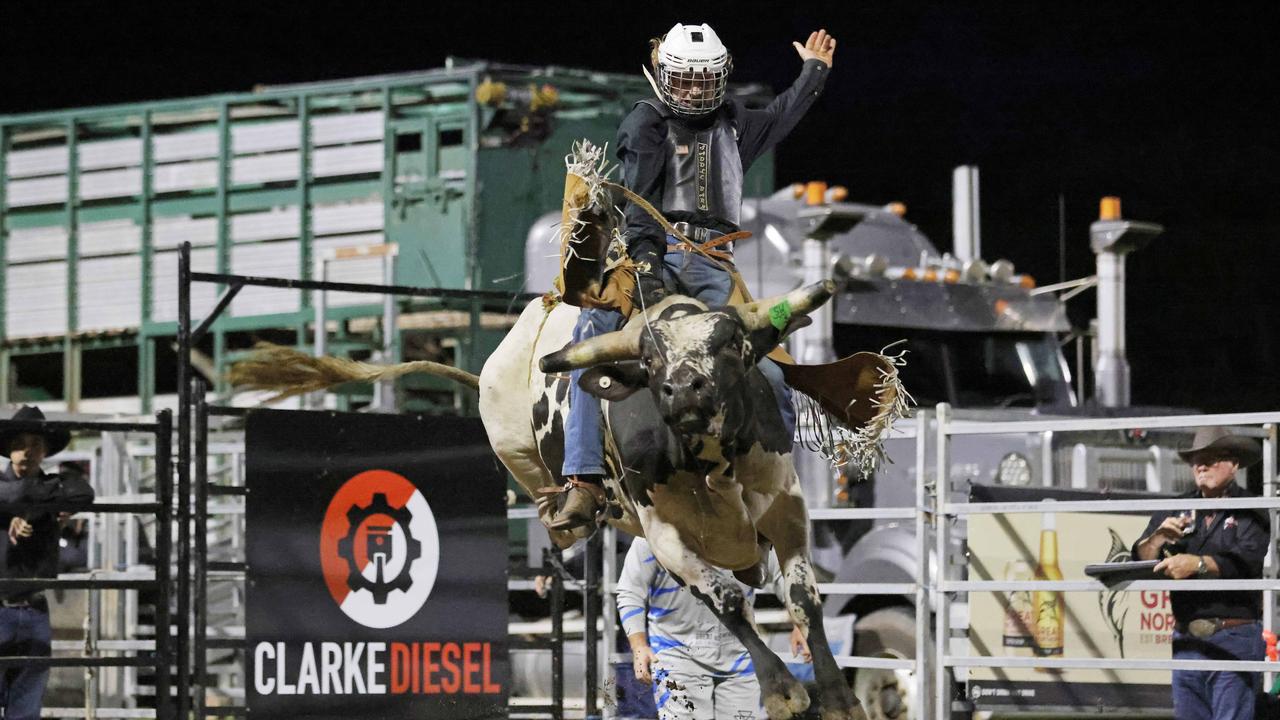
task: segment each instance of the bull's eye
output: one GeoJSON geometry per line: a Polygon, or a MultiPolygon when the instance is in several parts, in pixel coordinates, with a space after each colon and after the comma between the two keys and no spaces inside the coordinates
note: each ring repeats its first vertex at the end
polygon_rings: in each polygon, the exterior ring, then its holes
{"type": "Polygon", "coordinates": [[[705,385],[705,381],[701,378],[696,378],[691,382],[691,387],[693,391],[698,392],[702,391],[705,385]]]}

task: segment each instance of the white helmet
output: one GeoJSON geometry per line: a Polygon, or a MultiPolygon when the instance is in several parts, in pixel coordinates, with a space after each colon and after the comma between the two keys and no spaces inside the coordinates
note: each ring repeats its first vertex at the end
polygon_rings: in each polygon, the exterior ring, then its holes
{"type": "Polygon", "coordinates": [[[706,24],[696,25],[676,24],[664,37],[657,49],[656,69],[658,74],[657,89],[662,100],[679,116],[696,117],[715,111],[723,102],[728,77],[732,69],[731,56],[713,29],[706,24]]]}

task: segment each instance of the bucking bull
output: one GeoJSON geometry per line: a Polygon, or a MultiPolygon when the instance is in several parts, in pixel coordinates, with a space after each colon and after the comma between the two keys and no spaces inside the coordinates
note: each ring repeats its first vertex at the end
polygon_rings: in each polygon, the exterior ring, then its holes
{"type": "MultiPolygon", "coordinates": [[[[761,686],[762,703],[771,720],[787,720],[809,708],[809,694],[755,632],[752,610],[730,572],[752,584],[762,584],[757,570],[772,546],[785,579],[787,608],[794,624],[806,632],[815,670],[821,715],[826,720],[866,718],[830,651],[823,629],[821,602],[809,556],[807,511],[791,456],[792,438],[786,433],[774,393],[756,363],[833,294],[832,282],[804,286],[780,297],[713,309],[677,294],[634,314],[622,330],[571,344],[578,308],[564,302],[531,301],[477,377],[457,369],[421,362],[386,368],[335,358],[311,358],[281,347],[263,348],[258,356],[232,368],[233,384],[291,395],[354,379],[372,380],[409,371],[435,372],[478,388],[481,417],[496,455],[537,504],[544,525],[555,515],[555,503],[545,489],[562,484],[563,424],[568,412],[569,370],[586,369],[581,386],[601,399],[606,426],[608,522],[629,533],[647,538],[659,563],[692,590],[748,650],[761,686]]],[[[900,407],[901,399],[884,395],[899,391],[892,362],[878,364],[877,435],[887,427],[888,409],[900,407]]],[[[557,544],[565,548],[578,538],[568,532],[549,531],[557,544]]]]}

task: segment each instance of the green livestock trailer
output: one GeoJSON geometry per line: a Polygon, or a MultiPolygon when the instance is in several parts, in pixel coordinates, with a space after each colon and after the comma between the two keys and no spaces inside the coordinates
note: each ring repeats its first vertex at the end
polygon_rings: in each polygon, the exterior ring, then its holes
{"type": "MultiPolygon", "coordinates": [[[[115,412],[150,412],[156,395],[173,392],[177,306],[177,247],[192,243],[192,270],[309,279],[317,272],[317,258],[347,249],[353,260],[327,264],[330,281],[384,283],[384,259],[358,251],[395,243],[394,280],[399,285],[522,292],[526,235],[537,218],[561,205],[565,156],[576,138],[611,143],[618,123],[635,101],[652,92],[642,78],[555,67],[528,67],[451,59],[442,69],[367,78],[256,88],[251,92],[0,117],[0,403],[35,401],[90,411],[94,398],[115,397],[115,412]]],[[[512,302],[400,301],[400,356],[438,356],[476,372],[503,330],[512,302]]],[[[216,380],[227,361],[259,339],[311,347],[316,297],[297,289],[245,288],[217,322],[200,352],[206,372],[216,380]]],[[[330,351],[361,355],[382,344],[376,319],[383,312],[382,297],[330,292],[326,301],[330,351]]],[[[763,195],[772,189],[772,157],[753,168],[747,195],[763,195]]],[[[200,318],[211,309],[221,288],[197,283],[192,296],[193,317],[200,318]]],[[[769,99],[760,86],[735,88],[749,105],[769,99]]]]}

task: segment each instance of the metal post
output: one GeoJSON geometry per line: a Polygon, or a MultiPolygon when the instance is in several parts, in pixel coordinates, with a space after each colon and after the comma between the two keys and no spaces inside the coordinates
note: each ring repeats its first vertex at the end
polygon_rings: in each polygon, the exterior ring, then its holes
{"type": "Polygon", "coordinates": [[[918,410],[916,416],[916,546],[917,564],[915,578],[916,588],[915,599],[916,621],[916,695],[920,704],[916,718],[927,718],[931,715],[932,699],[929,693],[932,646],[930,642],[930,580],[928,535],[930,522],[936,515],[931,516],[927,467],[927,447],[929,435],[930,413],[926,410],[918,410]]]}
{"type": "Polygon", "coordinates": [[[1040,436],[1041,470],[1042,479],[1041,484],[1046,487],[1052,487],[1054,483],[1055,466],[1053,452],[1053,445],[1054,431],[1050,430],[1042,431],[1040,436]]]}
{"type": "Polygon", "coordinates": [[[67,233],[66,268],[67,301],[66,316],[67,327],[63,345],[64,359],[63,395],[67,411],[74,412],[78,410],[79,400],[79,378],[78,345],[74,340],[78,327],[78,264],[79,260],[78,243],[78,215],[77,210],[79,175],[77,124],[73,117],[66,120],[66,142],[68,155],[67,178],[67,195],[65,207],[65,222],[67,233]]]}
{"type": "Polygon", "coordinates": [[[1125,337],[1125,255],[1114,252],[1099,252],[1096,259],[1098,279],[1097,294],[1097,314],[1099,322],[1098,343],[1098,365],[1095,371],[1094,397],[1105,407],[1123,407],[1129,405],[1130,391],[1130,374],[1126,356],[1125,337]]]}
{"type": "Polygon", "coordinates": [[[161,720],[176,716],[171,712],[170,685],[170,666],[172,658],[170,643],[170,602],[172,595],[170,578],[172,522],[173,482],[171,459],[172,425],[172,412],[167,409],[156,414],[157,424],[155,462],[155,486],[159,507],[157,519],[155,568],[157,584],[157,597],[155,602],[156,650],[156,717],[161,720]]]}
{"type": "Polygon", "coordinates": [[[617,684],[613,681],[615,673],[613,662],[613,657],[617,635],[617,623],[615,595],[617,574],[616,562],[617,552],[617,530],[611,525],[606,525],[603,529],[603,549],[601,561],[601,599],[602,633],[604,644],[600,665],[599,677],[604,679],[603,685],[606,696],[604,700],[603,717],[607,720],[616,715],[617,702],[617,684]]]}
{"type": "MultiPolygon", "coordinates": [[[[218,273],[229,273],[231,268],[230,208],[229,203],[230,188],[232,180],[230,174],[233,152],[230,125],[230,108],[226,102],[219,105],[218,128],[217,184],[215,189],[216,209],[216,268],[218,273]]],[[[218,391],[224,390],[225,332],[219,328],[214,330],[214,362],[218,391]]],[[[218,284],[216,291],[220,294],[227,288],[218,284]]]]}
{"type": "Polygon", "coordinates": [[[949,617],[950,608],[946,591],[942,591],[942,584],[947,580],[949,569],[949,519],[947,515],[950,488],[949,475],[949,460],[948,425],[950,418],[950,404],[941,403],[936,406],[936,473],[934,489],[935,497],[935,549],[934,584],[936,604],[935,613],[935,647],[934,680],[935,717],[939,720],[949,720],[951,699],[949,671],[945,659],[948,655],[950,630],[949,617]]]}
{"type": "Polygon", "coordinates": [[[179,281],[177,389],[178,397],[178,446],[177,493],[178,549],[176,623],[177,655],[177,716],[187,718],[189,705],[190,659],[189,613],[190,603],[190,503],[191,421],[190,340],[191,321],[190,304],[191,280],[190,257],[191,244],[184,241],[179,250],[179,281]]]}
{"type": "MultiPolygon", "coordinates": [[[[7,247],[8,234],[7,221],[7,167],[8,127],[0,124],[0,285],[6,284],[8,276],[7,247]]],[[[0,291],[0,404],[9,404],[10,372],[10,355],[6,345],[6,329],[7,311],[5,293],[0,291]]]]}
{"type": "Polygon", "coordinates": [[[383,123],[383,164],[381,180],[381,190],[383,205],[383,242],[388,243],[392,241],[388,234],[392,226],[392,214],[395,201],[397,166],[396,168],[395,133],[393,122],[394,106],[392,100],[392,87],[384,86],[380,89],[382,96],[381,108],[383,123]]]}
{"type": "MultiPolygon", "coordinates": [[[[468,151],[466,155],[466,195],[465,200],[466,226],[467,264],[464,287],[469,290],[483,290],[480,244],[480,215],[483,192],[483,185],[479,177],[480,141],[483,109],[475,99],[480,80],[481,69],[472,68],[468,77],[468,106],[469,114],[466,136],[468,151]]],[[[478,373],[484,361],[480,351],[482,302],[474,298],[469,304],[470,318],[469,332],[463,343],[465,366],[468,371],[478,373]]],[[[472,392],[455,392],[455,404],[461,413],[474,413],[477,409],[478,397],[472,392]]]]}
{"type": "MultiPolygon", "coordinates": [[[[101,615],[102,593],[90,591],[88,595],[88,614],[86,632],[86,655],[97,655],[101,634],[101,615]]],[[[94,717],[98,704],[101,678],[96,668],[87,665],[84,669],[85,691],[85,712],[88,717],[94,717]]]]}
{"type": "Polygon", "coordinates": [[[601,544],[600,533],[596,532],[587,542],[584,549],[583,617],[584,621],[584,661],[585,677],[584,700],[584,717],[589,718],[595,716],[597,707],[598,651],[599,640],[596,625],[599,609],[598,602],[601,544]]]}
{"type": "MultiPolygon", "coordinates": [[[[398,310],[397,296],[390,293],[383,293],[383,342],[382,363],[387,364],[399,363],[398,310]]],[[[396,412],[396,379],[388,379],[376,383],[373,404],[379,410],[385,412],[396,412]]],[[[384,283],[389,286],[395,284],[395,262],[396,254],[394,245],[390,245],[383,257],[384,283]]]]}
{"type": "Polygon", "coordinates": [[[564,720],[564,634],[563,625],[564,603],[564,579],[558,572],[559,563],[551,563],[551,552],[559,554],[559,550],[544,549],[543,562],[544,572],[555,580],[551,585],[551,595],[550,610],[552,625],[551,641],[552,649],[551,681],[552,689],[552,720],[564,720]]]}
{"type": "MultiPolygon", "coordinates": [[[[810,312],[812,324],[796,333],[793,342],[798,362],[814,365],[827,363],[835,360],[832,336],[833,303],[829,302],[810,312]]],[[[803,282],[807,285],[822,282],[829,279],[831,265],[830,250],[826,240],[815,237],[806,237],[803,241],[803,282]]]]}
{"type": "Polygon", "coordinates": [[[977,166],[957,166],[953,171],[953,254],[960,262],[981,257],[981,249],[979,185],[979,171],[977,166]]]}
{"type": "Polygon", "coordinates": [[[1076,336],[1075,345],[1076,368],[1077,376],[1076,380],[1077,384],[1077,399],[1082,405],[1086,400],[1085,387],[1084,342],[1085,344],[1086,334],[1080,334],[1076,336]]]}
{"type": "MultiPolygon", "coordinates": [[[[1276,472],[1277,424],[1268,423],[1263,426],[1265,434],[1263,440],[1263,476],[1262,497],[1276,497],[1278,489],[1276,472]]],[[[1263,578],[1274,580],[1280,575],[1280,558],[1277,558],[1277,533],[1280,529],[1280,517],[1275,509],[1270,509],[1268,513],[1271,540],[1264,564],[1263,578]]],[[[1263,591],[1263,628],[1274,632],[1276,628],[1276,594],[1274,590],[1269,589],[1263,591]]],[[[1265,692],[1272,687],[1274,672],[1264,673],[1263,688],[1265,692]]]]}
{"type": "MultiPolygon", "coordinates": [[[[316,291],[314,307],[314,330],[313,353],[315,357],[323,357],[327,352],[327,290],[322,288],[316,291]]],[[[327,259],[322,255],[315,258],[315,277],[321,282],[327,282],[327,259]]],[[[314,408],[323,409],[325,393],[323,390],[313,393],[310,399],[310,403],[314,408]]]]}
{"type": "Polygon", "coordinates": [[[69,333],[63,340],[64,397],[67,412],[78,412],[82,391],[81,379],[82,375],[82,344],[69,333]]]}
{"type": "Polygon", "coordinates": [[[141,185],[138,215],[140,230],[140,270],[141,286],[140,309],[140,331],[138,337],[138,390],[141,413],[151,413],[155,386],[155,357],[154,346],[146,330],[152,318],[154,275],[154,252],[152,218],[153,171],[152,166],[154,153],[152,129],[152,113],[148,110],[143,113],[141,131],[141,185]]]}
{"type": "MultiPolygon", "coordinates": [[[[11,372],[11,360],[9,348],[0,345],[0,405],[6,405],[10,403],[10,388],[12,383],[11,372]]],[[[2,297],[4,293],[0,292],[0,315],[4,313],[2,297]]],[[[0,258],[2,258],[3,249],[3,242],[0,240],[0,258]]],[[[4,266],[3,260],[0,260],[0,271],[4,266]]],[[[2,333],[0,333],[0,343],[4,342],[2,333]]],[[[0,321],[0,331],[4,322],[0,321]]]]}
{"type": "Polygon", "coordinates": [[[1125,349],[1125,258],[1127,254],[1144,246],[1164,231],[1158,224],[1124,220],[1120,220],[1119,198],[1104,198],[1101,204],[1100,219],[1090,225],[1090,246],[1096,256],[1097,278],[1097,330],[1094,398],[1102,405],[1108,407],[1128,406],[1130,397],[1129,370],[1125,349]]]}
{"type": "MultiPolygon", "coordinates": [[[[312,234],[311,193],[310,177],[311,169],[311,133],[308,96],[304,93],[299,95],[296,101],[299,126],[299,169],[298,184],[299,224],[300,278],[311,279],[313,257],[312,250],[313,239],[312,234]]],[[[300,297],[300,308],[305,309],[311,304],[311,294],[303,290],[300,297]]]]}
{"type": "Polygon", "coordinates": [[[192,686],[195,696],[195,718],[203,720],[205,711],[205,693],[207,622],[207,518],[208,484],[207,470],[208,462],[208,414],[206,402],[207,385],[203,379],[194,379],[195,448],[194,509],[195,517],[194,538],[195,543],[193,584],[194,620],[193,624],[194,636],[193,643],[194,665],[192,686]]]}

